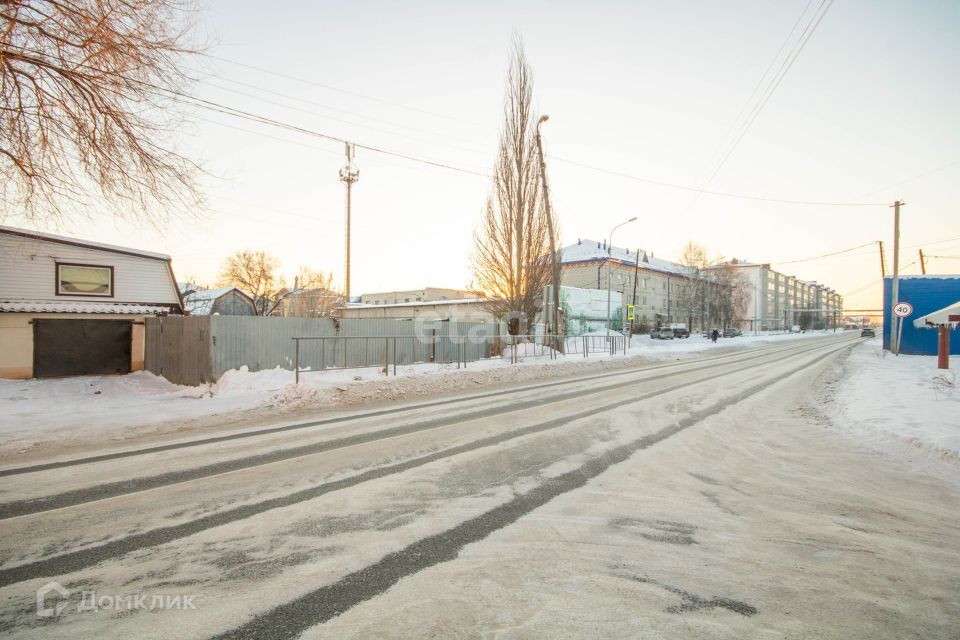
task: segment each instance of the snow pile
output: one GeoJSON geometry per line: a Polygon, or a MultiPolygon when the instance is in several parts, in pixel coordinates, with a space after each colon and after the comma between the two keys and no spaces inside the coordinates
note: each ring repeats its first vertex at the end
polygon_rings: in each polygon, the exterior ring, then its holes
{"type": "Polygon", "coordinates": [[[869,440],[887,441],[897,439],[932,452],[941,457],[960,462],[960,376],[956,376],[956,364],[949,370],[938,370],[936,356],[893,355],[883,350],[879,337],[859,346],[850,356],[845,365],[845,376],[839,386],[836,400],[839,407],[836,422],[869,440]]]}

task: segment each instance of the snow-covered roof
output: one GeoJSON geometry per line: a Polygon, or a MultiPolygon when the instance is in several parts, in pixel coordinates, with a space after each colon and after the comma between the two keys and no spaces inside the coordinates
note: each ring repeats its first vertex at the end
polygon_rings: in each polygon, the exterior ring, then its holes
{"type": "MultiPolygon", "coordinates": [[[[901,280],[910,279],[960,279],[960,274],[925,275],[918,274],[906,275],[901,274],[897,278],[901,280]]],[[[892,276],[888,275],[885,279],[892,279],[892,276]]]]}
{"type": "Polygon", "coordinates": [[[172,260],[169,255],[126,247],[84,240],[37,231],[0,225],[0,233],[4,233],[54,242],[121,253],[168,261],[172,260]]]}
{"type": "Polygon", "coordinates": [[[474,298],[472,299],[462,299],[431,301],[418,301],[401,303],[379,304],[355,303],[348,303],[346,307],[352,309],[381,308],[411,307],[468,304],[476,304],[490,301],[489,299],[483,298],[474,298]]]}
{"type": "MultiPolygon", "coordinates": [[[[215,289],[201,290],[197,290],[190,293],[184,293],[183,298],[185,308],[189,311],[190,315],[211,315],[215,301],[224,295],[234,290],[239,292],[244,295],[242,291],[236,287],[229,286],[215,289]]],[[[190,291],[190,289],[185,289],[183,284],[181,284],[181,292],[190,291]]]]}
{"type": "MultiPolygon", "coordinates": [[[[615,246],[604,248],[602,242],[587,239],[583,239],[578,243],[562,248],[561,262],[565,264],[581,262],[602,261],[609,259],[632,266],[637,264],[637,250],[632,250],[615,246]]],[[[640,267],[653,270],[680,275],[687,275],[690,271],[688,267],[678,263],[653,257],[648,251],[640,249],[640,267]]]]}
{"type": "Polygon", "coordinates": [[[957,327],[960,323],[960,301],[957,302],[944,308],[916,319],[913,322],[915,328],[921,328],[948,325],[952,327],[957,327]]]}
{"type": "Polygon", "coordinates": [[[105,302],[75,301],[0,301],[0,312],[39,313],[83,313],[158,315],[171,311],[169,306],[105,302]]]}

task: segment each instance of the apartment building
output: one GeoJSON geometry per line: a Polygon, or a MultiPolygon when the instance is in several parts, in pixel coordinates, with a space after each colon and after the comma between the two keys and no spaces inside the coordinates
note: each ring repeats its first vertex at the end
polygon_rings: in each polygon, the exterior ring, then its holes
{"type": "Polygon", "coordinates": [[[749,299],[746,306],[746,318],[741,321],[740,328],[745,331],[787,330],[797,325],[805,329],[826,329],[841,325],[843,299],[834,289],[813,281],[806,281],[773,270],[769,264],[757,264],[735,259],[712,268],[734,269],[743,276],[748,285],[749,299]]]}
{"type": "MultiPolygon", "coordinates": [[[[608,289],[607,265],[610,265],[611,315],[614,325],[624,326],[626,305],[635,306],[635,327],[650,327],[675,322],[701,324],[699,313],[694,315],[684,304],[691,285],[691,269],[678,263],[654,257],[652,252],[641,249],[607,246],[605,241],[582,239],[575,244],[563,247],[561,257],[561,285],[585,289],[608,289]]],[[[712,326],[717,323],[714,318],[706,318],[704,324],[712,326]]],[[[694,331],[703,327],[693,326],[694,331]]]]}

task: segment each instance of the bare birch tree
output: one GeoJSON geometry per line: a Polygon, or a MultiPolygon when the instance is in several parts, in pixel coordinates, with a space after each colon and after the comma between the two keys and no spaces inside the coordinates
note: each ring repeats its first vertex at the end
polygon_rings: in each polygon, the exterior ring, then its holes
{"type": "MultiPolygon", "coordinates": [[[[506,321],[511,335],[525,332],[542,305],[542,292],[551,279],[551,273],[558,256],[550,251],[551,241],[547,214],[539,184],[540,170],[535,141],[535,122],[532,103],[532,74],[525,57],[522,43],[518,38],[514,40],[507,80],[503,122],[497,159],[494,167],[492,190],[488,198],[481,223],[474,235],[473,267],[477,287],[491,298],[491,311],[506,321]]],[[[559,246],[558,238],[554,238],[554,245],[559,246]]]]}
{"type": "Polygon", "coordinates": [[[157,223],[177,207],[190,209],[200,201],[193,177],[195,166],[172,148],[167,139],[180,125],[173,104],[189,84],[181,62],[193,51],[187,42],[194,0],[2,0],[0,6],[0,177],[3,181],[0,219],[14,214],[35,220],[63,218],[111,207],[115,215],[157,223]]]}

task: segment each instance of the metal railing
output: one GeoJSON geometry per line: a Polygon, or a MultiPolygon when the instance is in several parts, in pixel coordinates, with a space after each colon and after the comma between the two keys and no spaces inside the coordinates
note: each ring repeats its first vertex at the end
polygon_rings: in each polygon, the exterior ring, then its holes
{"type": "Polygon", "coordinates": [[[568,354],[581,354],[586,358],[591,353],[626,353],[629,338],[620,334],[608,336],[565,336],[521,335],[486,336],[482,335],[454,336],[432,334],[417,336],[314,336],[292,337],[295,344],[294,364],[295,380],[298,384],[302,373],[359,368],[377,368],[389,375],[391,367],[395,376],[399,365],[435,363],[442,364],[457,364],[457,368],[466,367],[468,363],[497,358],[510,360],[511,364],[516,364],[526,358],[548,358],[553,360],[568,354]]]}

